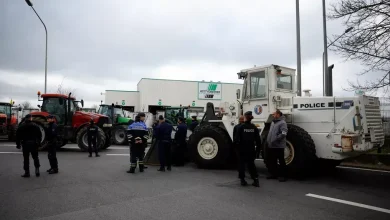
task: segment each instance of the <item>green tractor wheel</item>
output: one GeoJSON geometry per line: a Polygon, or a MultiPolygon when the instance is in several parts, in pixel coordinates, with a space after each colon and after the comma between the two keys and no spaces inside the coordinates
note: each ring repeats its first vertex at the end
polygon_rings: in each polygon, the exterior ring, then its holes
{"type": "Polygon", "coordinates": [[[113,129],[112,136],[114,144],[118,145],[122,145],[126,144],[127,137],[126,134],[126,127],[123,125],[118,125],[113,129]]]}

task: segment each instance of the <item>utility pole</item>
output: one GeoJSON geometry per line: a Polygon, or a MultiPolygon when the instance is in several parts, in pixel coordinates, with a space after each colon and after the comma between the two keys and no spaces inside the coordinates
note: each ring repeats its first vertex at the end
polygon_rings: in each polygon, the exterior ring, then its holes
{"type": "Polygon", "coordinates": [[[299,0],[296,0],[296,31],[297,49],[297,95],[300,96],[301,96],[302,89],[301,88],[301,54],[300,35],[300,23],[299,0]]]}
{"type": "Polygon", "coordinates": [[[327,37],[326,18],[326,5],[325,0],[322,0],[323,8],[323,31],[324,49],[324,71],[323,82],[324,94],[322,95],[326,96],[328,94],[328,90],[326,86],[324,86],[329,84],[328,77],[325,76],[328,76],[328,64],[327,41],[327,37]]]}

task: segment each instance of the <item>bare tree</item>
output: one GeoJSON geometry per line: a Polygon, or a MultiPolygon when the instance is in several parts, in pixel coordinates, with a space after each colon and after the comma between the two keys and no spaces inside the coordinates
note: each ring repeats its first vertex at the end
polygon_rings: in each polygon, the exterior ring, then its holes
{"type": "Polygon", "coordinates": [[[21,103],[21,107],[24,109],[31,109],[32,106],[30,102],[28,101],[23,101],[25,102],[21,103]]]}
{"type": "Polygon", "coordinates": [[[65,87],[63,86],[63,82],[65,78],[65,76],[59,85],[58,84],[57,91],[58,94],[69,95],[67,94],[72,93],[72,97],[76,97],[75,94],[75,89],[73,89],[69,87],[65,87]]]}
{"type": "Polygon", "coordinates": [[[330,48],[340,54],[348,60],[356,60],[361,62],[366,68],[360,75],[376,72],[383,73],[381,77],[361,83],[358,81],[355,83],[349,82],[350,88],[346,90],[362,89],[368,91],[376,91],[380,88],[386,89],[390,83],[390,0],[339,0],[338,3],[331,5],[331,13],[327,16],[331,19],[342,19],[344,25],[348,28],[353,28],[351,31],[341,36],[334,36],[334,38],[341,38],[330,48]]]}
{"type": "Polygon", "coordinates": [[[94,105],[93,104],[91,108],[96,109],[97,112],[99,106],[95,104],[94,105]]]}

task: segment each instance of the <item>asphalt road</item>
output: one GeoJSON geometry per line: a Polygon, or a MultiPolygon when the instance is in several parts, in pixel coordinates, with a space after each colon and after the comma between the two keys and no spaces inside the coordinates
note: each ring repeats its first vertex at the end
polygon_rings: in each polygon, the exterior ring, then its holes
{"type": "Polygon", "coordinates": [[[159,173],[157,167],[149,166],[145,173],[126,174],[129,165],[128,149],[119,145],[102,152],[100,158],[88,158],[86,153],[80,152],[74,144],[58,153],[60,174],[50,175],[44,172],[49,166],[46,152],[40,152],[41,177],[20,178],[23,172],[21,152],[8,142],[0,142],[0,220],[34,219],[73,220],[142,219],[186,220],[197,219],[273,219],[322,219],[326,220],[337,219],[390,219],[390,173],[340,168],[334,173],[304,181],[290,180],[284,183],[265,179],[265,170],[261,161],[256,161],[260,177],[260,188],[239,186],[236,171],[200,170],[191,165],[173,168],[172,172],[159,173]]]}

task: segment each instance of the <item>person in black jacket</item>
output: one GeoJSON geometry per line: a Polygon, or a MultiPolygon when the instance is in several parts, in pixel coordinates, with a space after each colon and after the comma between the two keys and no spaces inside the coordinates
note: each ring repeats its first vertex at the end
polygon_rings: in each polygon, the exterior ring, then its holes
{"type": "Polygon", "coordinates": [[[158,147],[158,151],[160,164],[160,168],[157,170],[160,171],[165,172],[165,166],[167,166],[167,170],[171,172],[171,144],[172,140],[171,136],[173,128],[170,124],[166,123],[164,118],[161,114],[159,117],[159,125],[155,127],[154,132],[157,141],[158,147]]]}
{"type": "Polygon", "coordinates": [[[98,146],[97,146],[99,139],[98,139],[99,134],[99,130],[97,126],[95,125],[93,120],[91,118],[90,124],[87,129],[88,141],[88,145],[89,157],[92,157],[92,146],[93,146],[95,153],[96,157],[100,157],[100,155],[98,153],[98,146]]]}
{"type": "Polygon", "coordinates": [[[258,129],[255,125],[250,122],[253,118],[252,113],[253,112],[249,111],[244,114],[245,121],[242,125],[238,127],[236,134],[234,137],[233,141],[236,146],[239,146],[238,150],[239,158],[239,177],[241,181],[242,187],[247,185],[245,178],[245,166],[247,166],[250,173],[251,177],[254,181],[252,185],[256,187],[259,187],[258,175],[256,169],[254,162],[256,155],[256,151],[255,142],[257,147],[261,147],[260,133],[258,129]]]}
{"type": "Polygon", "coordinates": [[[135,117],[135,122],[130,125],[129,126],[127,132],[128,141],[130,145],[130,170],[126,172],[129,173],[134,173],[137,166],[137,160],[138,158],[139,170],[140,172],[144,172],[144,166],[143,161],[145,153],[145,148],[147,141],[149,137],[149,133],[147,127],[143,121],[142,121],[140,116],[139,115],[135,117]]]}
{"type": "Polygon", "coordinates": [[[22,144],[23,157],[24,159],[24,169],[25,173],[21,177],[30,177],[29,162],[29,158],[30,152],[34,161],[35,171],[36,177],[40,176],[39,168],[40,164],[38,154],[38,148],[41,143],[42,134],[39,128],[32,121],[32,115],[28,114],[25,118],[25,123],[17,129],[16,138],[17,149],[20,149],[22,144]]]}
{"type": "Polygon", "coordinates": [[[189,127],[189,130],[191,130],[191,132],[195,132],[194,131],[196,127],[199,123],[197,120],[197,117],[196,116],[192,116],[192,122],[189,127]]]}
{"type": "Polygon", "coordinates": [[[50,115],[47,118],[49,123],[48,126],[46,133],[47,134],[48,146],[48,157],[50,165],[51,168],[48,170],[46,171],[50,174],[53,174],[58,173],[58,161],[56,156],[57,140],[57,135],[58,137],[57,130],[57,124],[55,123],[54,116],[50,115]]]}
{"type": "Polygon", "coordinates": [[[187,132],[187,126],[183,117],[179,117],[178,119],[178,123],[177,130],[175,134],[175,147],[173,155],[173,164],[177,166],[183,166],[185,162],[185,155],[187,148],[186,144],[187,132]]]}

